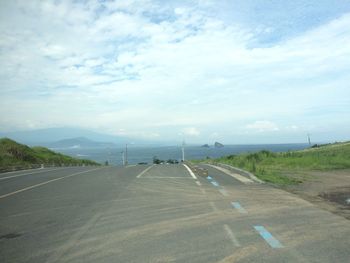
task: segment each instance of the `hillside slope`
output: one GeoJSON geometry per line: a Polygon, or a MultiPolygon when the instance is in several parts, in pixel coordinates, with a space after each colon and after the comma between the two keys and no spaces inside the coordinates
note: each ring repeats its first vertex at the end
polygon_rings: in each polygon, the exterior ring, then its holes
{"type": "Polygon", "coordinates": [[[10,139],[6,138],[2,138],[0,141],[0,170],[6,170],[15,166],[24,167],[29,167],[35,164],[66,165],[101,165],[93,161],[83,159],[79,159],[73,158],[69,156],[54,152],[46,148],[42,147],[32,147],[32,148],[22,144],[20,144],[10,139]]]}

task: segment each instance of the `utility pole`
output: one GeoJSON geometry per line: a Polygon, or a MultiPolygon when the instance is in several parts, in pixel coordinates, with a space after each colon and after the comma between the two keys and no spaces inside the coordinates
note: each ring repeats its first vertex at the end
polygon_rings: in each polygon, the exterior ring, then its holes
{"type": "Polygon", "coordinates": [[[128,165],[128,146],[126,143],[125,154],[125,165],[128,165]]]}
{"type": "Polygon", "coordinates": [[[185,143],[183,139],[182,146],[182,160],[184,163],[185,159],[185,151],[184,146],[185,148],[185,143]]]}

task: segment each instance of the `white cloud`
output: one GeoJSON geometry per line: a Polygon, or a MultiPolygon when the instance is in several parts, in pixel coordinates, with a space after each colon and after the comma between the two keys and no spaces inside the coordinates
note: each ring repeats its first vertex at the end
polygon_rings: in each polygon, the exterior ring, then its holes
{"type": "Polygon", "coordinates": [[[186,127],[188,128],[184,128],[183,127],[182,132],[185,136],[198,136],[200,135],[200,131],[196,128],[194,127],[186,127]]]}
{"type": "Polygon", "coordinates": [[[278,131],[280,130],[276,123],[272,123],[274,122],[263,120],[265,121],[256,121],[253,123],[246,125],[246,127],[247,129],[256,131],[261,132],[267,132],[278,131]]]}
{"type": "Polygon", "coordinates": [[[281,42],[267,46],[255,46],[260,31],[273,30],[262,25],[258,29],[225,21],[210,12],[210,1],[200,1],[191,5],[181,4],[167,5],[146,1],[108,1],[104,3],[95,2],[55,1],[7,2],[7,13],[1,12],[0,31],[2,37],[0,41],[0,90],[1,98],[0,115],[9,117],[0,119],[0,127],[29,128],[34,126],[76,125],[113,131],[117,131],[122,127],[129,134],[166,134],[177,137],[176,131],[189,127],[182,131],[195,139],[211,135],[209,127],[219,127],[220,134],[229,134],[241,127],[251,131],[277,131],[281,133],[295,130],[304,130],[310,126],[317,128],[329,126],[350,128],[349,118],[350,98],[349,88],[350,48],[350,13],[328,23],[281,42]],[[326,113],[339,108],[338,112],[326,113]]]}

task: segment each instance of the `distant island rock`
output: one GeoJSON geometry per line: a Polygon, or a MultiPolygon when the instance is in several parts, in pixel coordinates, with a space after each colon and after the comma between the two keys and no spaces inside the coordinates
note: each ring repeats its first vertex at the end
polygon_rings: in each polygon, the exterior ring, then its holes
{"type": "Polygon", "coordinates": [[[220,148],[224,147],[224,145],[218,142],[215,142],[214,147],[216,148],[220,148]]]}
{"type": "Polygon", "coordinates": [[[207,144],[202,145],[201,147],[205,148],[209,148],[210,146],[207,144]]]}

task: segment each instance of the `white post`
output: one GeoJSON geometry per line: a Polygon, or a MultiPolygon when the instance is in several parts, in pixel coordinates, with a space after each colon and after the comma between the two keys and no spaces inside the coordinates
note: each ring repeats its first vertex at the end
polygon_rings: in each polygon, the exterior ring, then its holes
{"type": "Polygon", "coordinates": [[[126,143],[125,154],[125,165],[128,165],[128,146],[126,143]]]}
{"type": "Polygon", "coordinates": [[[125,165],[125,160],[124,151],[121,152],[122,156],[122,164],[125,165]]]}

